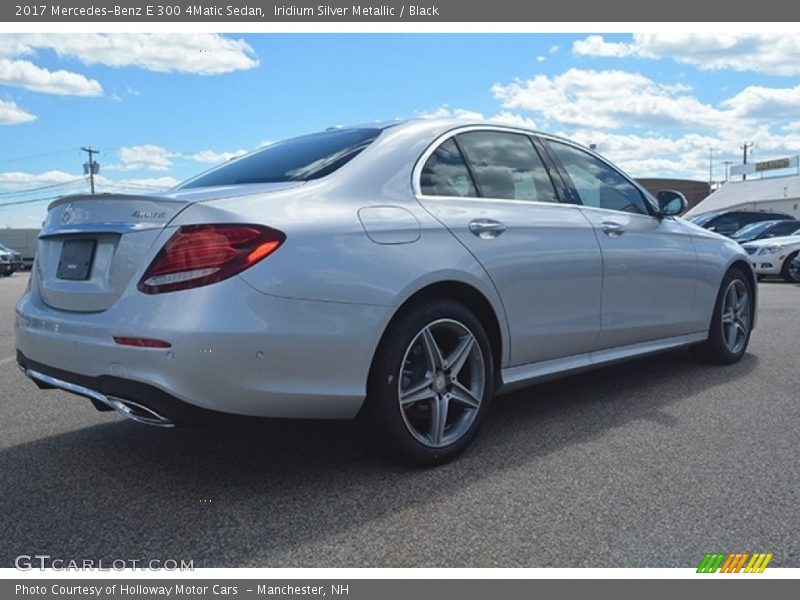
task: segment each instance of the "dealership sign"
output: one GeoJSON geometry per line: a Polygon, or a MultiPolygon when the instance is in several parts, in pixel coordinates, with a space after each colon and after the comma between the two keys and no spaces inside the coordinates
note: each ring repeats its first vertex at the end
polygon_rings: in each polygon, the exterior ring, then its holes
{"type": "Polygon", "coordinates": [[[730,168],[730,175],[733,176],[749,174],[773,170],[792,168],[797,168],[800,163],[800,157],[796,156],[770,160],[753,163],[736,165],[730,168]]]}

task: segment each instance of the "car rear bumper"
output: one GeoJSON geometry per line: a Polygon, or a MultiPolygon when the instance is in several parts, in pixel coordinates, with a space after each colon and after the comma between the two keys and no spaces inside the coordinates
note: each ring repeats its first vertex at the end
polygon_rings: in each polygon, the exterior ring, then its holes
{"type": "Polygon", "coordinates": [[[112,399],[132,401],[162,416],[171,423],[187,420],[205,411],[248,416],[295,418],[353,418],[364,400],[369,366],[389,309],[382,307],[280,298],[258,292],[236,277],[214,285],[183,292],[150,296],[136,292],[119,300],[112,309],[99,313],[76,313],[54,310],[41,302],[33,291],[26,294],[17,306],[15,328],[19,364],[42,387],[56,387],[93,399],[97,404],[124,411],[89,391],[112,399]],[[113,336],[134,336],[168,341],[170,348],[140,348],[116,344],[113,336]]]}

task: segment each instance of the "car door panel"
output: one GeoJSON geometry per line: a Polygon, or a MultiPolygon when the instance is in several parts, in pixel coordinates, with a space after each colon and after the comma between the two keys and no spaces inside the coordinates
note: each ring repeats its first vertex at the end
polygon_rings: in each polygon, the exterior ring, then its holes
{"type": "MultiPolygon", "coordinates": [[[[422,194],[418,200],[436,218],[444,224],[485,269],[501,296],[509,325],[511,350],[508,365],[512,366],[589,352],[594,344],[599,330],[602,269],[600,249],[592,226],[576,206],[553,201],[546,202],[505,198],[442,196],[422,194]]],[[[503,178],[498,169],[492,169],[473,156],[474,170],[484,177],[483,189],[490,189],[497,194],[509,193],[531,195],[531,181],[521,181],[517,173],[513,182],[503,178]]],[[[446,186],[438,179],[430,184],[430,191],[459,189],[469,194],[472,186],[464,183],[462,175],[453,175],[453,166],[448,166],[450,181],[446,186]]],[[[541,161],[535,184],[539,197],[557,198],[544,166],[541,161]],[[542,189],[546,179],[549,190],[542,189]]],[[[529,150],[540,161],[531,143],[529,150]]],[[[472,155],[479,153],[480,147],[476,145],[472,155]]],[[[487,161],[502,159],[494,157],[487,161]]]]}
{"type": "Polygon", "coordinates": [[[693,306],[696,287],[697,259],[690,231],[673,218],[660,219],[652,213],[650,200],[626,177],[599,157],[562,141],[548,140],[547,145],[553,158],[558,161],[561,173],[582,205],[580,209],[595,230],[603,258],[603,286],[600,330],[595,349],[601,350],[685,334],[696,331],[697,316],[693,306]]]}
{"type": "Polygon", "coordinates": [[[605,349],[683,334],[696,331],[696,319],[693,311],[697,269],[695,252],[690,235],[673,219],[660,220],[651,216],[629,214],[593,208],[581,207],[582,212],[595,227],[603,255],[604,271],[601,329],[596,349],[605,349]],[[621,226],[622,232],[616,235],[607,232],[609,222],[621,226]]]}

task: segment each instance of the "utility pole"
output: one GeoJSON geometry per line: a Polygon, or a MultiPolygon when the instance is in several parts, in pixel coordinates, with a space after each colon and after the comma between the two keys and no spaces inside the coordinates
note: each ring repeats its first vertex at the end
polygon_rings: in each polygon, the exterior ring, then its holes
{"type": "MultiPolygon", "coordinates": [[[[748,149],[753,147],[754,146],[754,142],[746,142],[740,147],[743,151],[743,164],[746,165],[747,163],[748,149]]],[[[746,173],[743,173],[743,180],[746,180],[746,173]]]]}
{"type": "Polygon", "coordinates": [[[87,152],[89,158],[88,162],[83,164],[84,170],[84,174],[88,174],[90,178],[91,194],[95,195],[95,183],[94,178],[95,174],[99,173],[99,165],[93,158],[93,154],[99,154],[100,152],[89,146],[85,147],[81,147],[81,151],[87,152]]]}
{"type": "Polygon", "coordinates": [[[710,146],[709,151],[709,181],[710,185],[713,185],[714,180],[713,179],[713,157],[715,148],[710,146]]]}

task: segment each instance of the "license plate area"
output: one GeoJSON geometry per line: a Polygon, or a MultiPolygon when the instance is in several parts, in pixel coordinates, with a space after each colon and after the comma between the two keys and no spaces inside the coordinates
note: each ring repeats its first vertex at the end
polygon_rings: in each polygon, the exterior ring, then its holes
{"type": "Polygon", "coordinates": [[[64,240],[61,252],[56,275],[58,279],[69,280],[88,280],[90,275],[96,247],[96,240],[91,239],[64,240]]]}

